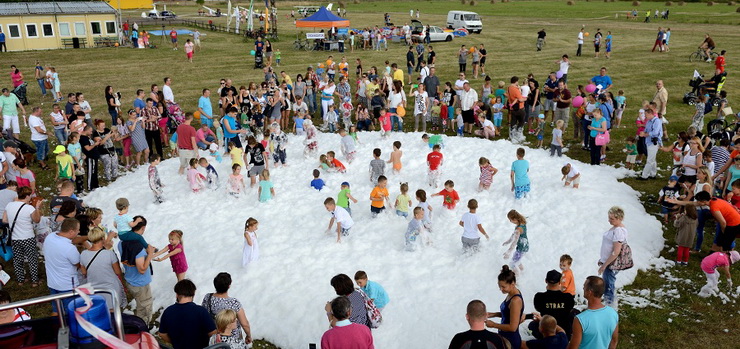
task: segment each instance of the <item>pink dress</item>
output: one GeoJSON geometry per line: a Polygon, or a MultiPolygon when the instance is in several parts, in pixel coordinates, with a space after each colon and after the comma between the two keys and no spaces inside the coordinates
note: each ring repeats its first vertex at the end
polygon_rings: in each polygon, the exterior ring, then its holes
{"type": "Polygon", "coordinates": [[[710,274],[716,273],[715,272],[718,267],[730,266],[730,262],[728,257],[726,253],[720,252],[715,252],[704,258],[701,263],[701,268],[705,273],[710,274]]]}
{"type": "Polygon", "coordinates": [[[481,184],[488,186],[492,184],[493,173],[492,169],[492,165],[488,164],[487,166],[480,166],[480,170],[481,172],[480,177],[479,179],[481,184]]]}
{"type": "Polygon", "coordinates": [[[170,257],[171,264],[174,272],[177,274],[184,273],[188,270],[188,266],[185,254],[184,253],[184,248],[181,243],[173,247],[170,243],[168,246],[168,251],[171,252],[179,248],[181,252],[170,257]]]}

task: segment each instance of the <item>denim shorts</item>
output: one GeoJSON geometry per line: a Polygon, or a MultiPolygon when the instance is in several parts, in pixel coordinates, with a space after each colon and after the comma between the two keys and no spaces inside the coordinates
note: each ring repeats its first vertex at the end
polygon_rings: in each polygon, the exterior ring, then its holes
{"type": "Polygon", "coordinates": [[[36,159],[39,161],[44,161],[48,152],[48,139],[46,140],[36,141],[32,141],[37,149],[36,154],[36,159]]]}

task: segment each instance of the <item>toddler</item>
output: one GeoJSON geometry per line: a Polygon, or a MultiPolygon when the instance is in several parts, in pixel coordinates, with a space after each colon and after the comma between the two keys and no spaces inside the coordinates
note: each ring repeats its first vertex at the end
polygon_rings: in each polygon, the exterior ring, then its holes
{"type": "Polygon", "coordinates": [[[223,161],[221,153],[219,150],[220,149],[219,145],[215,143],[211,143],[208,150],[209,150],[209,155],[214,158],[219,164],[223,161]]]}
{"type": "Polygon", "coordinates": [[[320,172],[318,169],[314,169],[313,172],[313,179],[310,184],[311,187],[319,191],[322,190],[325,185],[325,183],[323,179],[319,178],[320,176],[320,172]]]}
{"type": "Polygon", "coordinates": [[[210,337],[209,341],[209,345],[214,345],[220,343],[227,343],[231,349],[247,349],[247,345],[241,337],[233,333],[237,328],[237,313],[231,309],[223,309],[215,315],[215,320],[217,332],[210,337]]]}
{"type": "Polygon", "coordinates": [[[435,144],[433,147],[433,151],[427,155],[428,175],[428,183],[430,187],[435,188],[438,186],[439,180],[441,173],[440,168],[443,163],[443,155],[440,151],[441,148],[439,144],[435,144]]]}
{"type": "Polygon", "coordinates": [[[669,216],[673,214],[675,208],[675,204],[669,202],[665,199],[677,199],[680,194],[680,187],[677,185],[678,181],[678,177],[674,175],[669,177],[668,185],[665,186],[660,190],[659,195],[658,203],[661,204],[661,212],[663,216],[664,223],[668,224],[669,216]]]}
{"type": "Polygon", "coordinates": [[[580,181],[580,173],[575,167],[575,166],[570,163],[567,163],[561,168],[561,172],[563,176],[561,180],[564,180],[565,182],[564,186],[568,186],[572,183],[574,189],[578,189],[580,181]]]}
{"type": "Polygon", "coordinates": [[[457,136],[463,137],[464,121],[462,114],[462,110],[460,108],[456,108],[456,120],[457,126],[456,130],[457,136]]]}
{"type": "Polygon", "coordinates": [[[332,104],[333,105],[329,105],[328,110],[325,116],[324,117],[328,126],[328,132],[332,133],[336,132],[336,128],[338,120],[338,116],[334,109],[334,105],[332,104]]]}
{"type": "MultiPolygon", "coordinates": [[[[558,158],[562,156],[563,141],[562,136],[563,138],[563,129],[564,121],[561,119],[556,121],[555,126],[552,132],[552,138],[550,146],[550,156],[553,157],[557,152],[558,158]]],[[[539,114],[543,116],[541,120],[543,128],[544,126],[544,114],[539,114]]]]}
{"type": "Polygon", "coordinates": [[[305,130],[306,134],[306,138],[304,141],[305,148],[304,149],[304,157],[310,157],[308,156],[314,157],[318,150],[317,130],[310,119],[306,119],[303,123],[305,130]]]}
{"type": "Polygon", "coordinates": [[[229,177],[228,184],[228,192],[230,195],[238,198],[243,190],[247,189],[245,183],[242,173],[241,175],[241,165],[234,163],[236,164],[232,164],[232,173],[229,177]]]}
{"type": "Polygon", "coordinates": [[[258,193],[259,201],[264,203],[271,199],[275,196],[275,192],[273,184],[270,180],[270,174],[268,169],[264,169],[261,174],[261,179],[259,183],[258,193]]]}
{"type": "Polygon", "coordinates": [[[444,189],[438,193],[432,194],[432,197],[439,196],[443,196],[443,206],[450,210],[454,210],[456,206],[460,199],[458,193],[454,189],[454,183],[451,179],[444,182],[444,189]]]}
{"type": "Polygon", "coordinates": [[[354,140],[356,144],[358,144],[360,143],[357,130],[357,126],[353,125],[352,124],[349,128],[349,134],[354,140]]]}
{"type": "Polygon", "coordinates": [[[192,157],[189,161],[190,168],[188,169],[187,176],[188,181],[193,192],[197,193],[198,192],[205,187],[205,183],[206,178],[202,174],[198,172],[197,168],[198,164],[198,159],[192,157]]]}
{"type": "Polygon", "coordinates": [[[155,203],[163,203],[163,192],[162,188],[165,186],[161,182],[158,172],[157,166],[158,166],[161,160],[161,156],[158,154],[152,153],[149,159],[150,165],[149,163],[148,173],[149,185],[155,197],[155,203]]]}
{"type": "Polygon", "coordinates": [[[416,206],[413,211],[413,217],[407,226],[407,230],[405,234],[405,251],[415,251],[417,243],[416,243],[418,236],[428,236],[427,232],[429,228],[424,220],[424,214],[425,212],[423,208],[416,206]]]}
{"type": "Polygon", "coordinates": [[[274,51],[277,66],[279,67],[281,62],[281,53],[280,49],[276,49],[275,52],[274,51]]]}
{"type": "Polygon", "coordinates": [[[485,236],[488,241],[489,237],[482,225],[482,221],[476,213],[478,206],[477,200],[471,199],[468,203],[469,212],[464,214],[458,224],[463,228],[462,242],[463,252],[477,252],[479,248],[478,246],[480,241],[479,232],[485,236]]]}
{"type": "Polygon", "coordinates": [[[719,268],[725,273],[728,286],[728,289],[732,290],[733,285],[729,268],[731,264],[737,263],[740,259],[740,253],[737,251],[728,252],[715,252],[704,258],[701,263],[701,268],[707,279],[706,285],[702,287],[698,295],[705,298],[715,294],[716,296],[719,291],[718,285],[719,281],[719,268]]]}
{"type": "Polygon", "coordinates": [[[382,175],[377,178],[377,184],[371,192],[370,196],[371,204],[371,209],[372,217],[375,218],[379,214],[385,210],[385,203],[389,200],[389,196],[387,188],[387,178],[382,175]]]}
{"type": "Polygon", "coordinates": [[[232,162],[232,164],[237,164],[241,166],[239,167],[245,167],[245,159],[244,150],[240,147],[236,147],[235,143],[231,142],[228,142],[228,146],[229,152],[232,162]]]}
{"type": "Polygon", "coordinates": [[[353,203],[357,203],[357,201],[351,194],[350,186],[349,182],[344,181],[346,182],[342,182],[340,191],[337,198],[336,205],[343,208],[351,215],[351,210],[349,201],[351,200],[353,203]]]}
{"type": "Polygon", "coordinates": [[[525,148],[517,148],[517,160],[512,163],[510,177],[512,186],[510,190],[514,193],[516,200],[526,196],[530,190],[530,181],[528,176],[529,164],[528,160],[524,160],[525,152],[525,148]]]}
{"type": "Polygon", "coordinates": [[[63,145],[57,145],[54,150],[56,167],[56,171],[55,180],[61,179],[75,181],[74,161],[72,157],[67,153],[67,148],[63,145]]]}
{"type": "Polygon", "coordinates": [[[370,180],[373,184],[377,184],[379,177],[384,175],[385,165],[385,161],[380,159],[381,151],[378,147],[373,150],[373,156],[375,158],[371,161],[369,166],[370,180]]]}
{"type": "Polygon", "coordinates": [[[299,112],[299,113],[294,119],[294,127],[293,131],[297,136],[301,136],[305,135],[305,126],[304,128],[305,119],[303,113],[304,112],[299,112]]]}
{"type": "Polygon", "coordinates": [[[349,235],[350,228],[354,225],[354,221],[352,219],[350,214],[344,208],[337,206],[333,198],[326,198],[324,202],[325,207],[332,215],[329,225],[327,229],[328,234],[331,230],[335,221],[336,221],[337,225],[336,231],[337,235],[337,243],[341,243],[341,237],[349,235]]]}
{"type": "Polygon", "coordinates": [[[428,230],[431,231],[431,225],[432,213],[433,209],[427,202],[427,197],[426,192],[422,189],[418,189],[415,194],[418,204],[416,205],[424,210],[424,215],[423,220],[428,230]]]}
{"type": "Polygon", "coordinates": [[[205,158],[199,158],[199,165],[204,168],[206,173],[205,178],[205,183],[207,187],[214,190],[218,188],[218,174],[213,166],[209,164],[208,160],[205,158]]]}
{"type": "Polygon", "coordinates": [[[435,145],[439,144],[442,149],[444,146],[442,135],[438,134],[432,134],[434,135],[430,136],[427,134],[423,134],[422,137],[422,141],[429,146],[430,149],[433,149],[434,145],[435,145]]]}
{"type": "Polygon", "coordinates": [[[698,215],[696,206],[692,205],[685,205],[683,213],[677,215],[674,223],[674,227],[677,228],[675,239],[677,246],[677,255],[676,264],[686,266],[688,265],[689,257],[689,251],[693,244],[697,229],[698,221],[697,222],[698,215]]]}
{"type": "Polygon", "coordinates": [[[325,154],[322,154],[319,158],[319,168],[322,170],[327,171],[327,172],[331,170],[331,167],[327,157],[325,154]]]}
{"type": "Polygon", "coordinates": [[[270,135],[270,147],[273,153],[273,158],[276,168],[280,163],[282,166],[286,166],[286,146],[288,141],[287,134],[283,132],[280,127],[277,123],[273,123],[271,127],[272,131],[270,135]]]}
{"type": "MultiPolygon", "coordinates": [[[[178,154],[177,142],[178,136],[177,132],[173,132],[169,140],[169,146],[171,150],[170,152],[170,156],[173,157],[178,157],[179,152],[178,154]]],[[[124,146],[125,148],[125,143],[124,146]]]]}
{"type": "Polygon", "coordinates": [[[255,219],[250,216],[245,223],[244,239],[245,239],[243,250],[242,264],[244,268],[247,268],[250,263],[259,260],[259,246],[257,236],[258,224],[260,223],[255,219]]]}
{"type": "Polygon", "coordinates": [[[369,298],[372,299],[376,307],[381,311],[389,302],[389,298],[385,290],[381,285],[376,282],[368,280],[368,277],[365,271],[360,270],[355,273],[354,278],[356,283],[369,298]]]}
{"type": "Polygon", "coordinates": [[[571,255],[565,254],[560,257],[560,269],[562,270],[562,274],[560,283],[562,292],[568,293],[574,296],[576,295],[576,291],[573,273],[571,269],[572,261],[573,261],[571,255]]]}
{"type": "Polygon", "coordinates": [[[353,108],[350,97],[345,97],[342,104],[340,106],[340,111],[342,114],[342,120],[344,124],[344,127],[348,129],[352,124],[351,115],[353,108]]]}
{"type": "Polygon", "coordinates": [[[69,154],[72,158],[74,162],[75,182],[76,188],[76,192],[80,193],[83,191],[84,183],[84,167],[82,163],[82,158],[81,145],[79,142],[79,133],[75,132],[71,132],[67,140],[67,150],[69,154]]]}
{"type": "Polygon", "coordinates": [[[509,239],[502,244],[504,246],[511,244],[508,250],[504,255],[504,259],[509,259],[513,250],[514,252],[513,257],[509,264],[510,268],[515,272],[521,272],[525,269],[521,263],[521,258],[528,252],[529,248],[526,225],[526,221],[525,217],[515,210],[508,211],[507,217],[516,227],[514,232],[509,239]]]}
{"type": "Polygon", "coordinates": [[[623,113],[626,107],[626,98],[624,95],[624,91],[620,89],[618,92],[618,94],[614,99],[614,101],[616,105],[615,115],[616,123],[616,128],[620,128],[621,126],[621,121],[623,113]]]}
{"type": "Polygon", "coordinates": [[[396,214],[403,217],[408,218],[408,214],[409,208],[412,203],[410,198],[407,193],[408,191],[408,183],[400,183],[400,194],[396,197],[395,204],[396,210],[396,214]]]}
{"type": "Polygon", "coordinates": [[[402,167],[402,163],[401,160],[403,153],[400,149],[402,145],[400,141],[393,141],[393,150],[387,163],[392,163],[394,173],[399,174],[402,167]]]}
{"type": "Polygon", "coordinates": [[[438,99],[434,99],[434,101],[433,105],[430,110],[431,116],[431,122],[432,126],[431,130],[432,132],[439,131],[442,125],[441,116],[441,112],[442,108],[440,107],[440,103],[438,99]]]}
{"type": "Polygon", "coordinates": [[[341,161],[340,161],[335,157],[336,155],[334,151],[330,151],[326,153],[327,161],[331,169],[340,173],[344,173],[346,172],[346,168],[341,161]]]}
{"type": "MultiPolygon", "coordinates": [[[[545,115],[543,114],[539,114],[538,117],[537,123],[537,127],[534,133],[535,133],[538,141],[537,148],[541,148],[543,144],[544,135],[545,123],[545,115]]],[[[555,138],[555,130],[553,130],[553,142],[555,138]]],[[[558,151],[559,156],[562,155],[558,151]]],[[[552,149],[551,152],[552,154],[552,149]]]]}
{"type": "Polygon", "coordinates": [[[392,127],[391,118],[391,114],[384,108],[383,107],[380,111],[380,117],[378,118],[380,125],[382,138],[386,138],[390,136],[390,134],[392,127]]]}
{"type": "Polygon", "coordinates": [[[188,269],[188,266],[182,243],[183,232],[179,230],[173,230],[168,234],[169,243],[166,248],[162,248],[159,252],[155,253],[153,257],[155,261],[161,262],[169,258],[170,259],[173,271],[176,275],[178,281],[185,279],[185,274],[188,269]],[[162,257],[156,258],[165,253],[168,253],[162,257]]]}
{"type": "Polygon", "coordinates": [[[480,173],[479,184],[479,191],[487,190],[491,187],[493,177],[497,174],[498,170],[490,164],[490,162],[486,157],[481,157],[479,160],[480,173]]]}
{"type": "Polygon", "coordinates": [[[340,129],[339,134],[341,137],[340,145],[340,149],[342,153],[349,163],[351,164],[355,157],[356,153],[356,143],[353,137],[349,135],[345,129],[340,129]]]}
{"type": "Polygon", "coordinates": [[[625,145],[624,152],[627,154],[626,159],[626,168],[630,170],[632,169],[635,163],[638,154],[637,147],[635,143],[635,138],[631,136],[627,138],[627,144],[625,145]]]}
{"type": "Polygon", "coordinates": [[[501,97],[495,97],[495,102],[493,105],[493,122],[495,127],[497,131],[497,136],[500,136],[500,131],[502,123],[503,117],[503,111],[504,105],[503,105],[501,97]]]}

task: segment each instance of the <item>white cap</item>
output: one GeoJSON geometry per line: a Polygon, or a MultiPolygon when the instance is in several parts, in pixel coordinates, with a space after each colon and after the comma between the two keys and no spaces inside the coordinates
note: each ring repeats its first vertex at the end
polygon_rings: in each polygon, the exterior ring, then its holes
{"type": "Polygon", "coordinates": [[[217,151],[218,149],[218,145],[215,143],[211,143],[209,147],[210,150],[213,151],[217,151]]]}

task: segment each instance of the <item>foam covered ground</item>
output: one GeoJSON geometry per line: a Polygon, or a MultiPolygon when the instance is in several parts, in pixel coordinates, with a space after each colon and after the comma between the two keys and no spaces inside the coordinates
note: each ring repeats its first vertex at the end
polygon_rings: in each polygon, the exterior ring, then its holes
{"type": "MultiPolygon", "coordinates": [[[[159,248],[166,247],[168,231],[176,229],[184,230],[184,245],[190,269],[186,275],[198,285],[197,304],[207,292],[213,292],[212,279],[220,271],[230,272],[234,280],[230,293],[243,303],[255,338],[264,338],[284,348],[300,348],[319,341],[328,326],[323,307],[335,295],[329,279],[337,273],[353,274],[361,269],[386,288],[391,300],[383,312],[384,324],[373,332],[377,348],[445,348],[454,334],[466,330],[465,306],[472,299],[482,299],[493,312],[504,299],[496,280],[506,247],[501,246],[515,228],[505,217],[509,209],[517,209],[528,217],[529,253],[522,259],[526,269],[518,281],[527,312],[533,311],[532,295],[545,289],[544,276],[549,269],[557,269],[560,254],[568,253],[574,258],[573,269],[579,294],[585,277],[596,273],[602,233],[609,229],[607,210],[616,204],[623,208],[636,268],[620,273],[617,282],[620,286],[633,281],[638,268],[650,268],[650,259],[657,256],[664,242],[660,223],[643,209],[635,190],[616,180],[628,174],[626,170],[573,162],[582,173],[581,189],[563,188],[560,169],[569,158],[550,158],[548,151],[527,149],[526,159],[530,161],[531,194],[525,199],[516,201],[510,189],[509,171],[518,146],[502,140],[494,141],[452,137],[445,138],[442,180],[453,179],[462,201],[454,212],[442,208],[440,197],[429,199],[433,207],[433,246],[410,252],[404,251],[404,233],[408,222],[391,211],[372,220],[369,209],[370,184],[368,170],[373,148],[379,147],[387,160],[395,140],[403,142],[403,173],[395,175],[387,168],[391,200],[399,194],[399,182],[408,181],[411,195],[419,188],[435,192],[426,185],[426,156],[429,150],[419,133],[394,134],[385,140],[376,133],[361,133],[357,159],[348,165],[348,173],[321,174],[328,184],[321,193],[308,186],[319,159],[304,159],[302,138],[291,136],[287,152],[289,166],[271,170],[277,196],[269,203],[259,204],[255,187],[238,199],[227,196],[224,186],[232,164],[227,156],[217,167],[222,183],[220,190],[193,194],[184,176],[177,175],[178,159],[163,161],[158,168],[165,187],[165,204],[154,205],[145,167],[87,195],[86,203],[104,209],[104,223],[112,227],[116,197],[127,197],[131,203],[130,213],[144,215],[150,222],[144,237],[159,248]],[[336,197],[342,181],[348,181],[358,202],[352,206],[355,223],[350,236],[338,245],[334,234],[325,234],[330,215],[322,205],[326,196],[336,197]],[[472,256],[462,255],[458,222],[471,198],[479,200],[479,214],[492,240],[482,240],[480,252],[472,256]],[[244,221],[253,216],[261,222],[258,234],[261,258],[247,272],[241,265],[244,221]],[[478,158],[485,155],[499,171],[489,192],[477,192],[479,175],[478,158]]],[[[156,309],[174,303],[173,285],[177,282],[169,262],[154,263],[155,276],[152,285],[156,309]]],[[[319,134],[319,150],[339,152],[339,135],[319,134]]]]}

